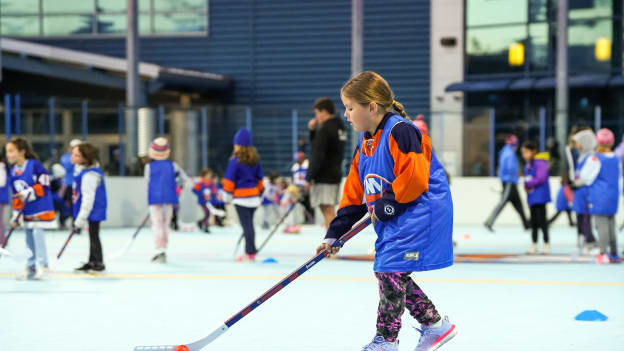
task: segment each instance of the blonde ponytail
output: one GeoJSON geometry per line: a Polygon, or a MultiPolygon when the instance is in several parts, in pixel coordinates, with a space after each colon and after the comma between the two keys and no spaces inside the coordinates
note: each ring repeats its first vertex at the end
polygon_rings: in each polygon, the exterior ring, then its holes
{"type": "Polygon", "coordinates": [[[405,110],[403,105],[397,101],[393,99],[392,102],[392,108],[404,118],[410,120],[411,120],[405,110]]]}

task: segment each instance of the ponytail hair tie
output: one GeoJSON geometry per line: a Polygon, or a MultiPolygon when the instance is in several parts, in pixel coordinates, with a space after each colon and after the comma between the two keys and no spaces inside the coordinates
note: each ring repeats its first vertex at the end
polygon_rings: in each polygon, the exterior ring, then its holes
{"type": "Polygon", "coordinates": [[[392,106],[396,105],[397,101],[393,99],[392,102],[392,106]]]}

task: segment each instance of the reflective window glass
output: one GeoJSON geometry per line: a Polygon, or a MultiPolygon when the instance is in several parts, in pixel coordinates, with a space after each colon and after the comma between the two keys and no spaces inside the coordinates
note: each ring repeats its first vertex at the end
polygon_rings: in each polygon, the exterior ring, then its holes
{"type": "Polygon", "coordinates": [[[612,16],[613,10],[613,0],[569,0],[569,18],[573,20],[576,19],[581,19],[601,17],[608,17],[612,16]]]}
{"type": "Polygon", "coordinates": [[[527,35],[526,30],[526,25],[513,25],[490,28],[475,28],[466,30],[466,36],[467,74],[474,74],[500,73],[511,72],[516,72],[524,70],[522,66],[511,66],[508,61],[509,46],[515,43],[525,43],[527,35]]]}
{"type": "Polygon", "coordinates": [[[169,33],[192,32],[206,31],[207,23],[207,19],[205,14],[191,13],[176,13],[172,14],[154,14],[154,33],[169,33]]]}
{"type": "MultiPolygon", "coordinates": [[[[569,43],[569,68],[571,73],[594,72],[609,72],[611,67],[611,61],[610,56],[608,59],[597,57],[597,50],[596,45],[600,40],[604,41],[606,39],[610,41],[612,37],[612,20],[590,20],[579,23],[570,24],[568,37],[569,43]]],[[[608,46],[608,50],[612,49],[608,46]]]]}
{"type": "Polygon", "coordinates": [[[43,0],[43,13],[81,13],[94,12],[94,0],[43,0]]]}
{"type": "Polygon", "coordinates": [[[529,20],[532,22],[539,22],[548,20],[548,0],[529,0],[529,20]]]}
{"type": "Polygon", "coordinates": [[[39,9],[39,0],[0,0],[0,13],[4,15],[7,14],[27,14],[38,13],[39,9]]]}
{"type": "Polygon", "coordinates": [[[529,56],[530,68],[533,71],[543,71],[549,69],[548,54],[549,45],[548,34],[549,36],[548,24],[545,23],[529,24],[529,31],[531,47],[529,56]]]}
{"type": "Polygon", "coordinates": [[[467,0],[466,5],[466,23],[468,27],[482,25],[520,23],[527,22],[528,16],[528,0],[467,0]]]}
{"type": "Polygon", "coordinates": [[[93,15],[82,15],[78,16],[47,16],[43,18],[43,23],[44,35],[49,36],[81,34],[92,34],[94,17],[93,15]]]}
{"type": "Polygon", "coordinates": [[[154,11],[169,11],[192,10],[205,10],[207,7],[207,0],[154,0],[154,11]]]}
{"type": "Polygon", "coordinates": [[[125,15],[98,15],[97,31],[98,33],[107,34],[121,34],[126,32],[127,19],[125,15]]]}
{"type": "MultiPolygon", "coordinates": [[[[97,0],[98,11],[103,12],[125,12],[126,10],[127,0],[97,0]]],[[[144,11],[146,12],[150,10],[150,0],[138,0],[139,11],[144,11]]]]}
{"type": "Polygon", "coordinates": [[[37,36],[40,34],[39,21],[39,16],[21,16],[17,17],[3,16],[1,20],[1,34],[9,36],[37,36]]]}

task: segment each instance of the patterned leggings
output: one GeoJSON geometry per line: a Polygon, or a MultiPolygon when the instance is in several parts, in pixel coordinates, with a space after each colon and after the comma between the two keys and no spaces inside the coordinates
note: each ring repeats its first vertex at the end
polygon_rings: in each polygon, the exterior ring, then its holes
{"type": "Polygon", "coordinates": [[[433,303],[431,301],[411,278],[409,273],[382,273],[376,272],[375,275],[379,283],[380,303],[379,301],[377,324],[377,335],[382,336],[388,341],[393,342],[397,340],[401,325],[401,317],[406,307],[411,315],[422,325],[427,326],[438,322],[441,318],[433,303]]]}

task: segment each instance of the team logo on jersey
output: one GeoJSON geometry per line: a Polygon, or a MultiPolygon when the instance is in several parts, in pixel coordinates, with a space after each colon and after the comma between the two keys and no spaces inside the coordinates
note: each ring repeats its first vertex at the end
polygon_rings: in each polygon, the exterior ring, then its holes
{"type": "Polygon", "coordinates": [[[371,211],[373,203],[381,197],[384,189],[391,184],[388,180],[378,175],[374,174],[370,174],[365,177],[364,183],[366,199],[366,203],[371,211]]]}
{"type": "Polygon", "coordinates": [[[14,187],[17,193],[21,192],[29,188],[30,186],[27,182],[21,179],[18,179],[13,182],[14,187]]]}
{"type": "Polygon", "coordinates": [[[389,204],[386,204],[384,207],[384,213],[389,216],[393,216],[395,214],[395,210],[393,206],[389,204]]]}

